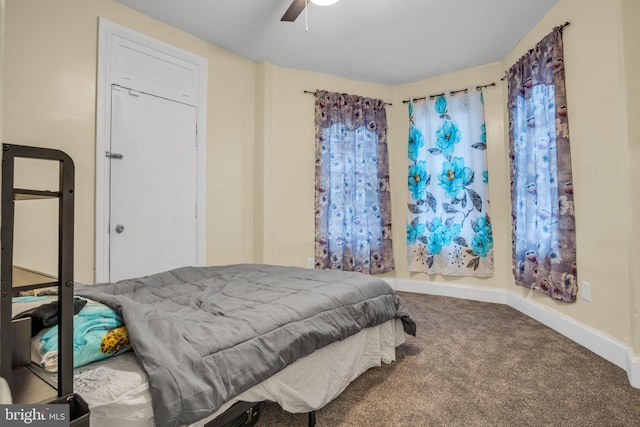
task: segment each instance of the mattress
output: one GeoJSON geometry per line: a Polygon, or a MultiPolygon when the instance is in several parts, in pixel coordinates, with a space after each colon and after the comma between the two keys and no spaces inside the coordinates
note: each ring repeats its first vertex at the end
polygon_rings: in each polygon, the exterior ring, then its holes
{"type": "MultiPolygon", "coordinates": [[[[198,421],[190,426],[203,426],[238,401],[258,402],[266,400],[276,402],[286,411],[294,413],[304,413],[320,409],[340,394],[349,384],[366,370],[395,360],[395,347],[403,343],[405,338],[402,322],[398,319],[393,319],[379,325],[362,330],[356,334],[322,348],[288,366],[284,369],[227,402],[215,413],[198,421]]],[[[155,425],[146,375],[132,351],[124,354],[75,369],[74,374],[74,391],[82,396],[91,407],[91,427],[151,427],[155,425]]]]}
{"type": "Polygon", "coordinates": [[[401,318],[406,333],[415,334],[415,324],[402,300],[383,279],[355,272],[305,269],[298,267],[260,264],[237,264],[233,265],[198,267],[187,266],[145,277],[112,283],[85,286],[76,284],[75,295],[103,303],[121,315],[139,362],[146,373],[158,427],[174,427],[195,422],[208,414],[221,408],[226,402],[272,376],[290,364],[329,344],[342,340],[362,330],[395,318],[401,318]]]}

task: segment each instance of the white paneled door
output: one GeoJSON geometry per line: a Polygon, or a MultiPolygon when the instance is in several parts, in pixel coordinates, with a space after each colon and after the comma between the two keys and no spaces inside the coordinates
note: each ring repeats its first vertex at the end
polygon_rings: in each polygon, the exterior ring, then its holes
{"type": "Polygon", "coordinates": [[[186,265],[197,265],[197,187],[196,107],[122,87],[113,84],[111,94],[111,138],[109,151],[105,153],[109,158],[110,197],[109,204],[109,281],[113,282],[155,273],[186,265]]]}

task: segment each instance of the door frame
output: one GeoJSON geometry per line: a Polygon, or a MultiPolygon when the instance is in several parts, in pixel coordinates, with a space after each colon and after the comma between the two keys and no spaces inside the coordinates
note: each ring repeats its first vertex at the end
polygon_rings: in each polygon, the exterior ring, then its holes
{"type": "Polygon", "coordinates": [[[95,283],[107,282],[109,273],[109,232],[110,204],[109,189],[110,181],[109,160],[106,156],[111,139],[111,89],[112,83],[192,105],[197,108],[196,119],[196,197],[197,201],[196,210],[196,263],[200,266],[205,265],[206,253],[206,180],[207,88],[208,64],[206,59],[194,54],[125,27],[103,18],[99,17],[97,86],[96,131],[95,268],[95,283]],[[146,67],[132,66],[128,59],[133,55],[149,63],[149,69],[157,75],[145,75],[146,67]],[[163,66],[169,74],[158,76],[157,73],[163,71],[163,66]]]}

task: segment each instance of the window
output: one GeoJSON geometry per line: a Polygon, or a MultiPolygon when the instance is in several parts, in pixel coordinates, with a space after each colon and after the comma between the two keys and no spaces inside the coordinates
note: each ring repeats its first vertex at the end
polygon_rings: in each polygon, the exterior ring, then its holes
{"type": "Polygon", "coordinates": [[[391,232],[391,213],[386,135],[387,127],[384,101],[351,95],[317,91],[315,112],[316,124],[315,225],[316,238],[315,268],[356,271],[367,273],[382,273],[394,269],[391,232]]]}
{"type": "Polygon", "coordinates": [[[511,189],[513,228],[513,268],[516,284],[542,292],[555,299],[566,302],[575,302],[577,291],[576,245],[571,162],[565,88],[562,37],[561,27],[558,27],[508,70],[508,100],[510,135],[511,189]]]}
{"type": "Polygon", "coordinates": [[[434,274],[487,277],[494,274],[492,226],[488,210],[488,174],[486,158],[486,132],[482,93],[473,88],[468,88],[435,96],[425,97],[424,101],[409,102],[408,179],[409,196],[407,226],[407,242],[409,270],[434,274]]]}

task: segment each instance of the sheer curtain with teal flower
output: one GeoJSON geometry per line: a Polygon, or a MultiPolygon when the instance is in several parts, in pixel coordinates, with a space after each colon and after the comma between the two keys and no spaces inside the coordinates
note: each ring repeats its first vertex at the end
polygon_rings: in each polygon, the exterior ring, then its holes
{"type": "Polygon", "coordinates": [[[474,276],[485,277],[494,275],[492,226],[489,214],[488,189],[488,174],[486,156],[486,134],[482,93],[473,88],[429,98],[417,102],[409,101],[408,182],[409,195],[407,228],[408,263],[410,271],[433,274],[474,276]]]}
{"type": "Polygon", "coordinates": [[[571,161],[565,89],[562,32],[559,26],[508,70],[508,100],[510,137],[511,182],[513,240],[513,268],[516,284],[542,292],[555,299],[566,302],[575,302],[577,290],[576,245],[571,161]]]}
{"type": "Polygon", "coordinates": [[[368,274],[388,272],[394,269],[391,232],[391,214],[387,141],[386,143],[387,126],[385,105],[381,100],[317,90],[315,114],[316,132],[315,215],[315,268],[357,271],[368,274]]]}

